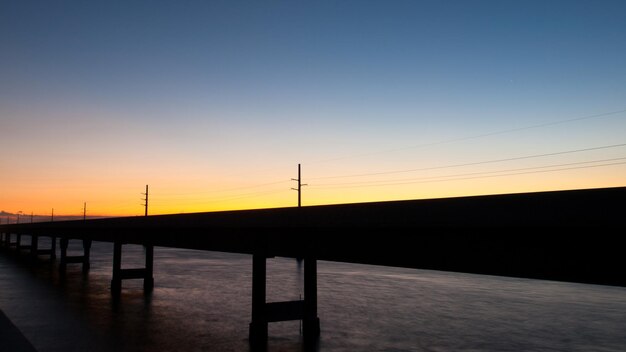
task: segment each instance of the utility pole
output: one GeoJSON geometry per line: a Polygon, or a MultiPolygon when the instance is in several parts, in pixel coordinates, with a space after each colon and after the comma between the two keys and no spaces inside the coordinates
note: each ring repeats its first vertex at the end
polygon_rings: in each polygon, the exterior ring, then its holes
{"type": "Polygon", "coordinates": [[[145,202],[142,204],[145,208],[145,216],[148,216],[148,193],[149,193],[148,189],[148,185],[146,185],[145,193],[140,193],[146,196],[146,197],[141,199],[145,202]]]}
{"type": "Polygon", "coordinates": [[[296,179],[290,179],[293,181],[297,181],[298,183],[298,187],[296,188],[292,188],[290,189],[294,190],[298,192],[298,206],[300,209],[301,205],[301,190],[302,186],[307,186],[307,184],[302,184],[301,181],[301,164],[298,164],[298,178],[296,179]]]}
{"type": "Polygon", "coordinates": [[[84,202],[83,215],[83,220],[86,220],[86,202],[84,202]]]}
{"type": "Polygon", "coordinates": [[[51,217],[51,222],[55,221],[54,220],[54,208],[52,208],[51,217]]]}

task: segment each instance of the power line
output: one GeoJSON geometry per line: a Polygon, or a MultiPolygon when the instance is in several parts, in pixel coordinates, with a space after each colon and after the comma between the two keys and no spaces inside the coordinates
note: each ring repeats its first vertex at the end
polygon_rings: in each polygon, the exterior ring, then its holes
{"type": "Polygon", "coordinates": [[[622,160],[626,160],[626,157],[620,158],[608,159],[574,163],[558,164],[544,166],[504,170],[496,171],[458,174],[418,178],[393,181],[379,181],[355,183],[346,183],[317,185],[313,187],[320,189],[347,188],[359,188],[402,185],[413,184],[452,181],[487,178],[510,176],[528,174],[552,172],[579,169],[593,168],[626,164],[626,162],[614,162],[597,165],[579,166],[571,166],[576,165],[622,160]],[[560,167],[556,169],[544,170],[536,170],[538,169],[553,168],[560,167]],[[500,173],[499,175],[491,175],[489,174],[500,173]],[[523,171],[525,170],[534,170],[536,171],[523,171]]]}
{"type": "Polygon", "coordinates": [[[450,178],[469,176],[494,174],[508,172],[514,172],[549,168],[567,166],[613,161],[626,160],[625,156],[620,158],[616,158],[596,160],[560,164],[556,164],[540,166],[520,168],[491,171],[486,171],[466,173],[447,175],[431,176],[415,178],[391,180],[370,181],[350,182],[323,184],[314,185],[314,187],[343,186],[361,185],[368,186],[374,186],[381,184],[387,185],[391,182],[409,182],[421,180],[436,180],[450,178]]]}
{"type": "Polygon", "coordinates": [[[310,178],[316,180],[325,179],[344,178],[357,177],[374,176],[404,173],[442,169],[460,167],[480,165],[512,161],[536,158],[551,156],[569,154],[598,150],[622,147],[626,146],[626,142],[621,144],[618,144],[587,148],[539,154],[529,155],[524,156],[507,158],[490,160],[477,162],[458,164],[421,168],[399,170],[369,173],[333,176],[318,177],[310,178]]]}
{"type": "MultiPolygon", "coordinates": [[[[266,191],[247,193],[237,195],[200,199],[196,196],[195,199],[186,199],[185,195],[194,195],[198,196],[198,192],[188,193],[177,193],[173,196],[160,197],[160,199],[151,199],[153,204],[156,200],[157,204],[170,201],[177,199],[184,200],[187,204],[192,203],[197,204],[213,202],[225,202],[229,201],[255,197],[283,192],[285,190],[273,190],[269,191],[266,191]]],[[[283,181],[277,181],[260,184],[221,190],[212,191],[211,193],[220,193],[232,191],[263,187],[285,183],[290,181],[281,180],[283,181]]],[[[299,188],[307,185],[299,182],[299,188]]],[[[300,171],[299,173],[298,179],[290,179],[298,181],[300,178],[300,171]]],[[[301,204],[301,196],[299,193],[299,204],[301,204]]]]}
{"type": "Polygon", "coordinates": [[[239,196],[235,196],[228,198],[224,198],[217,200],[213,200],[213,202],[220,201],[227,201],[243,199],[248,198],[252,198],[261,196],[266,195],[280,193],[287,192],[284,190],[275,190],[271,191],[268,191],[252,193],[239,196]]]}
{"type": "Polygon", "coordinates": [[[555,121],[539,124],[490,132],[469,136],[456,138],[440,141],[409,146],[366,153],[323,160],[317,162],[328,162],[369,156],[374,155],[401,151],[404,150],[421,148],[434,146],[453,143],[493,136],[498,135],[517,132],[527,130],[552,126],[591,119],[614,115],[626,112],[626,109],[625,109],[573,118],[555,121]]]}
{"type": "MultiPolygon", "coordinates": [[[[287,183],[292,181],[290,180],[280,180],[282,181],[277,181],[265,183],[246,186],[237,187],[225,189],[212,190],[208,193],[222,193],[236,191],[249,189],[263,187],[273,185],[287,183]]],[[[177,192],[175,193],[170,193],[170,195],[177,196],[194,195],[198,195],[198,192],[177,192]]],[[[168,195],[167,191],[159,191],[159,195],[168,195]]]]}
{"type": "MultiPolygon", "coordinates": [[[[215,198],[201,199],[197,198],[189,200],[189,199],[181,198],[179,199],[184,200],[188,203],[192,203],[196,204],[199,203],[218,202],[234,200],[247,198],[251,198],[264,195],[271,194],[286,192],[286,189],[280,189],[278,190],[266,191],[256,192],[238,195],[227,197],[215,198]]],[[[167,202],[173,199],[175,200],[177,198],[162,198],[160,199],[153,199],[151,203],[157,202],[157,204],[161,204],[161,202],[167,202]]]]}

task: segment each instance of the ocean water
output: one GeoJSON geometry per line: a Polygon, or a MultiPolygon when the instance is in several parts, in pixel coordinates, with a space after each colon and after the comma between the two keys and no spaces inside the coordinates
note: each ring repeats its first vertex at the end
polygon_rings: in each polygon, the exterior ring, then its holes
{"type": "MultiPolygon", "coordinates": [[[[326,351],[626,351],[626,288],[364,265],[319,261],[318,266],[318,312],[321,322],[321,335],[315,350],[326,351]]],[[[248,332],[251,310],[251,287],[252,257],[246,255],[155,247],[154,268],[155,288],[152,294],[144,296],[141,280],[124,280],[120,300],[113,299],[110,290],[113,244],[93,242],[89,275],[83,275],[79,264],[69,264],[65,277],[58,275],[58,263],[42,258],[35,266],[28,259],[25,251],[21,257],[5,250],[0,253],[0,307],[39,351],[249,351],[248,332]]],[[[303,293],[303,268],[293,258],[268,259],[267,301],[298,300],[303,293]]],[[[299,321],[270,323],[268,351],[302,351],[303,347],[299,321]]],[[[125,245],[122,264],[126,268],[143,266],[143,250],[141,246],[125,245]]],[[[71,241],[70,252],[81,253],[80,241],[71,241]]],[[[41,248],[49,246],[42,240],[41,248]]]]}

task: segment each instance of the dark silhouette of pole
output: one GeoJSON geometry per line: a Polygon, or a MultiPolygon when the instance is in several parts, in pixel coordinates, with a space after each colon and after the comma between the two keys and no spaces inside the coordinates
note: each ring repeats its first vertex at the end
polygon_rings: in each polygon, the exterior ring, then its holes
{"type": "Polygon", "coordinates": [[[146,185],[145,200],[145,216],[148,216],[148,197],[149,189],[148,185],[146,185]]]}
{"type": "Polygon", "coordinates": [[[145,193],[141,193],[146,196],[142,200],[145,202],[142,204],[145,208],[145,216],[148,216],[148,193],[149,193],[148,189],[148,185],[146,185],[146,188],[145,193]]]}
{"type": "Polygon", "coordinates": [[[293,181],[297,181],[298,183],[298,187],[296,188],[291,188],[292,190],[296,190],[298,193],[298,207],[301,207],[301,194],[302,186],[306,186],[308,184],[302,184],[301,181],[301,164],[298,164],[298,178],[296,179],[290,179],[293,181]]]}
{"type": "Polygon", "coordinates": [[[51,217],[51,222],[55,221],[54,220],[54,208],[52,208],[51,217]]]}
{"type": "Polygon", "coordinates": [[[83,220],[86,220],[86,202],[84,202],[83,215],[83,220]]]}

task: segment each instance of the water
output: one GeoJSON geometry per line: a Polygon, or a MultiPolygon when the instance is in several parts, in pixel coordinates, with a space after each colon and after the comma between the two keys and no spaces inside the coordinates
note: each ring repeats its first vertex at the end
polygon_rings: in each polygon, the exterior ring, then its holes
{"type": "MultiPolygon", "coordinates": [[[[318,310],[322,328],[318,351],[626,351],[626,288],[452,273],[328,262],[319,261],[318,266],[318,310]]],[[[93,242],[90,274],[84,277],[78,264],[69,264],[65,280],[57,274],[57,263],[43,261],[35,266],[8,253],[0,253],[0,307],[40,352],[59,351],[249,351],[248,328],[251,309],[251,256],[224,253],[160,248],[155,249],[155,291],[144,297],[141,280],[125,280],[120,301],[113,300],[109,290],[112,266],[112,244],[93,242]]],[[[294,259],[277,258],[268,260],[268,301],[296,300],[302,293],[303,270],[294,259]]],[[[299,322],[270,323],[268,351],[301,351],[302,347],[299,322]]],[[[143,247],[127,245],[124,249],[123,267],[142,267],[143,247]]],[[[72,241],[69,250],[80,252],[80,242],[72,241]]]]}

